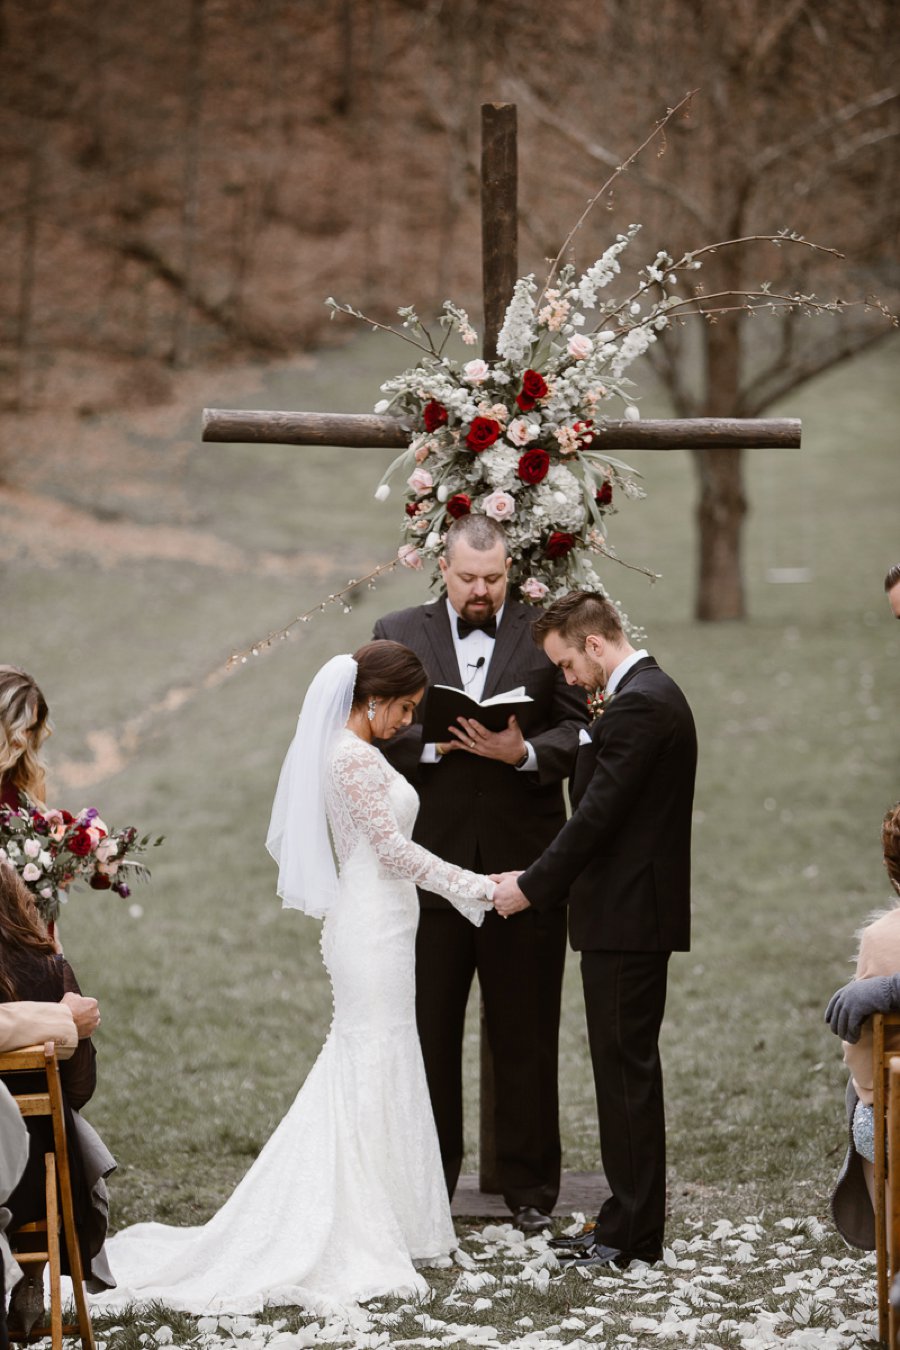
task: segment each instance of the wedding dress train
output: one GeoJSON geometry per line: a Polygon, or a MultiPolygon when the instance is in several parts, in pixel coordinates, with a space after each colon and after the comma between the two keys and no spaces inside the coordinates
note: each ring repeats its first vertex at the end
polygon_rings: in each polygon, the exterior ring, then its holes
{"type": "Polygon", "coordinates": [[[256,1312],[269,1304],[292,1304],[323,1312],[385,1294],[421,1295],[428,1289],[413,1263],[445,1258],[456,1246],[415,1021],[414,951],[418,913],[416,883],[446,897],[475,923],[481,923],[486,905],[484,878],[439,860],[410,840],[418,804],[416,792],[373,747],[346,729],[337,736],[326,787],[326,802],[340,868],[338,895],[322,926],[322,956],[333,986],[334,1015],[326,1043],[293,1104],[228,1201],[205,1226],[185,1229],[144,1222],[119,1233],[106,1244],[118,1288],[93,1302],[101,1308],[154,1300],[187,1312],[256,1312]]]}

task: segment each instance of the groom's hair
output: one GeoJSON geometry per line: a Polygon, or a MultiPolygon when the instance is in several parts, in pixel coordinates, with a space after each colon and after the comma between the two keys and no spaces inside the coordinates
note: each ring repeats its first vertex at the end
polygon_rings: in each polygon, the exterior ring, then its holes
{"type": "Polygon", "coordinates": [[[444,557],[450,562],[455,542],[463,538],[473,548],[479,551],[489,551],[499,543],[503,546],[505,556],[509,555],[507,536],[501,526],[486,515],[470,513],[455,520],[444,535],[444,557]]]}
{"type": "Polygon", "coordinates": [[[594,593],[582,591],[572,591],[554,602],[543,612],[533,625],[533,638],[540,647],[551,633],[556,633],[563,642],[580,650],[584,650],[586,639],[589,635],[598,635],[612,642],[619,642],[623,636],[621,619],[614,605],[605,597],[594,593]]]}
{"type": "Polygon", "coordinates": [[[886,813],[883,821],[882,836],[884,863],[894,889],[900,894],[900,801],[886,813]]]}
{"type": "Polygon", "coordinates": [[[900,563],[893,565],[886,574],[884,585],[885,592],[890,592],[900,581],[900,563]]]}

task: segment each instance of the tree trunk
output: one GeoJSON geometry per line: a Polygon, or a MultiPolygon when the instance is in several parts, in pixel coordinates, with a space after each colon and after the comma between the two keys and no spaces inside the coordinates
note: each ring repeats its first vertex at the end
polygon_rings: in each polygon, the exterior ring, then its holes
{"type": "MultiPolygon", "coordinates": [[[[745,618],[746,612],[741,553],[743,525],[748,508],[743,485],[743,451],[715,449],[694,452],[699,482],[697,513],[698,537],[698,575],[695,618],[711,622],[745,618]]],[[[741,378],[741,313],[725,313],[707,322],[705,333],[706,378],[704,416],[738,416],[741,378]]],[[[711,290],[739,290],[743,282],[737,250],[727,250],[719,256],[711,290]]],[[[737,211],[731,223],[737,228],[741,220],[737,211]]]]}

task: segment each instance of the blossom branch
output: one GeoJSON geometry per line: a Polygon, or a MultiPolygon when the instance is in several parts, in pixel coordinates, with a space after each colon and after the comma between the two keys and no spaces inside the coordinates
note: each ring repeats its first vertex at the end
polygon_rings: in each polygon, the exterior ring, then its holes
{"type": "Polygon", "coordinates": [[[656,123],[654,128],[640,145],[620,164],[589,201],[587,205],[564,241],[552,263],[537,303],[539,309],[548,288],[557,272],[560,262],[576,234],[598,201],[611,187],[616,180],[640,155],[643,151],[690,102],[697,90],[690,90],[673,108],[668,109],[666,115],[656,123]]]}
{"type": "MultiPolygon", "coordinates": [[[[374,579],[393,570],[398,566],[400,560],[396,557],[378,565],[363,577],[349,580],[345,587],[329,595],[302,614],[296,616],[282,628],[271,632],[264,638],[256,641],[246,648],[231,655],[225,668],[230,670],[237,664],[245,664],[250,657],[255,657],[278,641],[285,640],[292,629],[298,624],[308,622],[316,613],[323,612],[329,604],[344,602],[347,596],[360,586],[367,584],[371,590],[374,586],[374,579]]],[[[351,606],[343,603],[344,613],[350,612],[351,606]]]]}

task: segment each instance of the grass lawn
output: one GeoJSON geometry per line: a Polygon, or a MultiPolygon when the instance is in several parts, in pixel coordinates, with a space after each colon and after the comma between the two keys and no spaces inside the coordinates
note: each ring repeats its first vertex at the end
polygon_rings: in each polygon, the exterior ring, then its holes
{"type": "MultiPolygon", "coordinates": [[[[552,1279],[538,1243],[524,1250],[507,1230],[461,1231],[472,1267],[437,1273],[428,1309],[381,1304],[364,1325],[344,1330],[289,1313],[281,1326],[198,1324],[160,1311],[100,1325],[110,1350],[167,1340],[249,1344],[296,1334],[291,1344],[529,1344],[864,1345],[873,1325],[871,1260],[850,1257],[828,1227],[827,1198],[843,1149],[841,1052],[821,1018],[829,993],[850,975],[855,931],[889,896],[878,849],[881,815],[900,793],[899,636],[880,588],[886,567],[899,558],[896,341],[815,383],[779,411],[804,418],[803,452],[747,452],[749,621],[713,627],[692,622],[694,481],[687,454],[633,454],[646,479],[647,501],[624,504],[611,532],[620,554],[664,574],[655,586],[622,568],[610,571],[609,589],[647,630],[649,648],[685,689],[698,719],[701,755],[696,805],[694,951],[673,958],[663,1043],[669,1123],[671,1263],[647,1275],[552,1279]],[[786,585],[770,578],[789,568],[807,568],[809,581],[786,585]]],[[[121,477],[145,483],[128,511],[143,527],[192,529],[241,551],[238,566],[157,558],[111,560],[76,547],[61,565],[8,558],[1,658],[32,670],[48,697],[57,727],[48,755],[68,776],[51,794],[59,806],[96,805],[108,820],[167,836],[152,862],[153,882],[130,899],[76,893],[61,925],[67,952],[85,989],[101,998],[100,1087],[87,1112],[120,1160],[112,1186],[113,1226],[154,1218],[186,1225],[203,1221],[221,1204],[284,1112],[320,1049],[332,1009],[314,922],[279,909],[263,840],[278,771],[309,676],[325,657],[365,641],[377,614],[425,598],[419,577],[396,574],[354,597],[351,614],[333,606],[276,649],[155,721],[117,773],[78,787],[77,770],[116,729],[172,687],[197,683],[233,650],[274,628],[394,551],[396,497],[381,507],[370,498],[388,453],[198,445],[167,474],[170,443],[194,435],[200,408],[190,402],[158,420],[152,435],[120,413],[121,477]]],[[[200,399],[210,405],[369,408],[403,353],[366,336],[348,348],[299,365],[212,373],[200,399]]],[[[565,1166],[591,1169],[599,1160],[592,1087],[575,961],[566,982],[561,1079],[565,1166]]],[[[79,508],[121,511],[120,481],[99,480],[81,500],[69,480],[44,487],[79,508]]],[[[470,1029],[468,1139],[475,1145],[476,1024],[470,1029]]],[[[645,416],[663,410],[648,396],[645,416]]]]}

